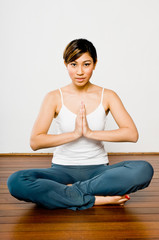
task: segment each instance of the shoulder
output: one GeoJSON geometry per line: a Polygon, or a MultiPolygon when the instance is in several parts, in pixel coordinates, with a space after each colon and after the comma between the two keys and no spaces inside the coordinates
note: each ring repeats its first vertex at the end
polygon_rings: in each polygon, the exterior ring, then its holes
{"type": "Polygon", "coordinates": [[[103,92],[104,98],[104,99],[109,100],[109,101],[115,99],[119,99],[119,98],[118,94],[114,91],[113,90],[104,88],[104,94],[103,92]]]}
{"type": "Polygon", "coordinates": [[[106,109],[109,109],[116,106],[122,105],[122,102],[120,98],[116,92],[110,89],[104,89],[103,99],[104,105],[106,109]]]}
{"type": "Polygon", "coordinates": [[[59,89],[57,89],[52,91],[51,91],[46,94],[43,101],[44,104],[51,105],[53,106],[54,104],[54,106],[58,104],[60,97],[60,93],[59,89]]]}
{"type": "Polygon", "coordinates": [[[115,91],[106,89],[107,90],[103,92],[106,92],[104,93],[105,97],[105,103],[107,104],[107,108],[111,111],[111,114],[112,112],[114,116],[117,114],[122,113],[124,114],[125,113],[125,109],[124,105],[122,101],[118,95],[115,91]]]}
{"type": "Polygon", "coordinates": [[[103,90],[103,94],[104,98],[107,98],[114,97],[118,96],[116,92],[110,89],[105,88],[100,86],[94,85],[95,92],[99,94],[100,95],[102,90],[103,90]]]}
{"type": "Polygon", "coordinates": [[[58,89],[51,91],[46,94],[45,98],[48,100],[52,100],[56,101],[60,96],[60,92],[59,89],[58,89]]]}

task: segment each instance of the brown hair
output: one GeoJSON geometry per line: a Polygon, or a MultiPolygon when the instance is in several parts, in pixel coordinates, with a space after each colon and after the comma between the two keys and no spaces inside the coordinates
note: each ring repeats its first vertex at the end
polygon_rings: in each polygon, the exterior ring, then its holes
{"type": "Polygon", "coordinates": [[[76,60],[77,59],[84,53],[88,52],[92,58],[95,65],[97,61],[97,53],[95,48],[93,44],[89,41],[81,38],[82,39],[76,39],[70,42],[66,47],[63,54],[63,58],[64,60],[67,64],[71,62],[76,60]]]}

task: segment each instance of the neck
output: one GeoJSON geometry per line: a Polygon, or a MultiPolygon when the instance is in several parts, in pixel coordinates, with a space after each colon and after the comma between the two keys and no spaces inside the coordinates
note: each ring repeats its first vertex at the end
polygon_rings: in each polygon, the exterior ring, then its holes
{"type": "Polygon", "coordinates": [[[92,87],[93,84],[89,82],[85,85],[83,86],[78,86],[72,83],[71,82],[70,86],[72,89],[73,90],[79,93],[86,93],[90,87],[92,87]]]}

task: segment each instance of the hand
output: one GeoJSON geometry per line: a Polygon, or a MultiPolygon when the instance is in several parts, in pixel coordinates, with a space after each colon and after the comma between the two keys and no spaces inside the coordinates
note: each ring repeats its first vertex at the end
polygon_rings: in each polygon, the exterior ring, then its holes
{"type": "Polygon", "coordinates": [[[79,111],[76,118],[75,128],[74,132],[77,137],[78,138],[82,136],[84,136],[88,138],[89,138],[90,135],[92,131],[90,129],[88,125],[87,119],[86,116],[86,111],[85,106],[83,102],[81,102],[80,110],[79,111]]]}
{"type": "Polygon", "coordinates": [[[81,102],[81,108],[80,109],[82,113],[82,130],[83,136],[87,137],[88,139],[92,131],[91,130],[88,125],[87,119],[86,116],[86,111],[85,106],[83,102],[81,102]]]}
{"type": "Polygon", "coordinates": [[[82,126],[82,121],[83,115],[81,107],[77,115],[75,124],[75,128],[74,132],[77,138],[81,137],[83,135],[82,126]]]}

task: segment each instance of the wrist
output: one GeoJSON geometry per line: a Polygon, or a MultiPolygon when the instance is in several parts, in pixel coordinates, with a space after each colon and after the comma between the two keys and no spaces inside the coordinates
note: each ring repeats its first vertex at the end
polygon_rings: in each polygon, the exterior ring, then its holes
{"type": "Polygon", "coordinates": [[[82,136],[76,131],[73,131],[73,136],[75,141],[76,140],[82,136]]]}
{"type": "Polygon", "coordinates": [[[89,129],[86,134],[85,137],[89,139],[92,139],[93,131],[90,129],[89,129]]]}

